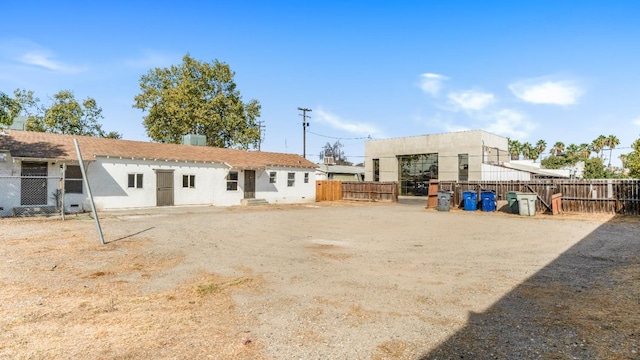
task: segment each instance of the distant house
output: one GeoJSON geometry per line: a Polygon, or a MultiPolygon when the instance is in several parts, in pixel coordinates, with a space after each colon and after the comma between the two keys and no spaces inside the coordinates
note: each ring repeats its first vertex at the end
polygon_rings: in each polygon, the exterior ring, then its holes
{"type": "Polygon", "coordinates": [[[450,181],[526,180],[531,178],[531,173],[501,166],[509,160],[507,138],[480,130],[465,131],[366,141],[365,146],[365,180],[370,181],[394,181],[399,183],[399,195],[426,195],[427,187],[430,180],[435,179],[450,181]]]}
{"type": "Polygon", "coordinates": [[[315,164],[298,155],[186,145],[167,144],[11,130],[5,130],[0,137],[0,216],[8,216],[21,208],[40,206],[54,207],[64,203],[65,211],[70,212],[88,210],[88,201],[73,140],[78,141],[97,209],[113,209],[181,205],[208,205],[223,206],[238,205],[249,199],[262,199],[269,203],[295,203],[315,201],[315,164]]]}
{"type": "Polygon", "coordinates": [[[320,165],[317,165],[316,174],[316,180],[331,180],[354,181],[364,181],[364,167],[360,166],[332,165],[334,164],[324,164],[320,165]]]}

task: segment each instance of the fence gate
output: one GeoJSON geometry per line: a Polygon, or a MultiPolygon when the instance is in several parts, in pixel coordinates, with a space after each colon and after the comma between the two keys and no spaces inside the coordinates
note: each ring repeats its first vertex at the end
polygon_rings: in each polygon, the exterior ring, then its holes
{"type": "Polygon", "coordinates": [[[48,164],[45,162],[23,162],[21,168],[21,205],[47,205],[47,186],[48,164]]]}
{"type": "Polygon", "coordinates": [[[157,186],[157,206],[174,206],[174,190],[173,171],[161,170],[156,170],[157,186]]]}

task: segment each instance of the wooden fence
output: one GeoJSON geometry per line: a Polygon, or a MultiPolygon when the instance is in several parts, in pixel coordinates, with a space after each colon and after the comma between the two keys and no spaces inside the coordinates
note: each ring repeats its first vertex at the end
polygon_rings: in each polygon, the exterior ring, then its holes
{"type": "Polygon", "coordinates": [[[334,180],[324,180],[322,181],[316,181],[316,201],[354,200],[371,201],[398,202],[398,182],[350,182],[334,180]]]}
{"type": "Polygon", "coordinates": [[[551,195],[562,193],[562,207],[564,211],[591,213],[614,213],[630,215],[640,215],[640,180],[612,179],[582,180],[550,180],[514,181],[474,181],[467,182],[439,181],[439,190],[446,190],[453,191],[452,204],[460,205],[462,201],[462,192],[472,190],[472,191],[491,190],[495,191],[497,200],[506,200],[506,193],[512,191],[519,191],[536,193],[538,197],[536,204],[536,211],[541,212],[551,211],[551,195]]]}

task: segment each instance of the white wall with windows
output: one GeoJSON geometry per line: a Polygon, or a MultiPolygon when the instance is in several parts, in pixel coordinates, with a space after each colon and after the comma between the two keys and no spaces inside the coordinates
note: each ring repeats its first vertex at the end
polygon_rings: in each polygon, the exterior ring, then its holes
{"type": "Polygon", "coordinates": [[[273,167],[265,170],[256,171],[256,198],[267,200],[270,203],[294,203],[315,202],[315,169],[305,169],[278,167],[273,167]]]}

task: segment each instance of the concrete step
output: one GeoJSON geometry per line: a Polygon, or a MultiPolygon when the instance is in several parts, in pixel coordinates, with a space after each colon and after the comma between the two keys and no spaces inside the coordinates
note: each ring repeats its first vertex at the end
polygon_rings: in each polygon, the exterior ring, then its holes
{"type": "Polygon", "coordinates": [[[241,205],[246,206],[260,206],[269,205],[269,203],[264,199],[242,199],[241,201],[241,205]]]}
{"type": "Polygon", "coordinates": [[[25,217],[42,216],[46,216],[59,215],[60,213],[59,209],[54,206],[48,206],[45,205],[41,206],[21,206],[13,208],[13,217],[25,217]]]}

